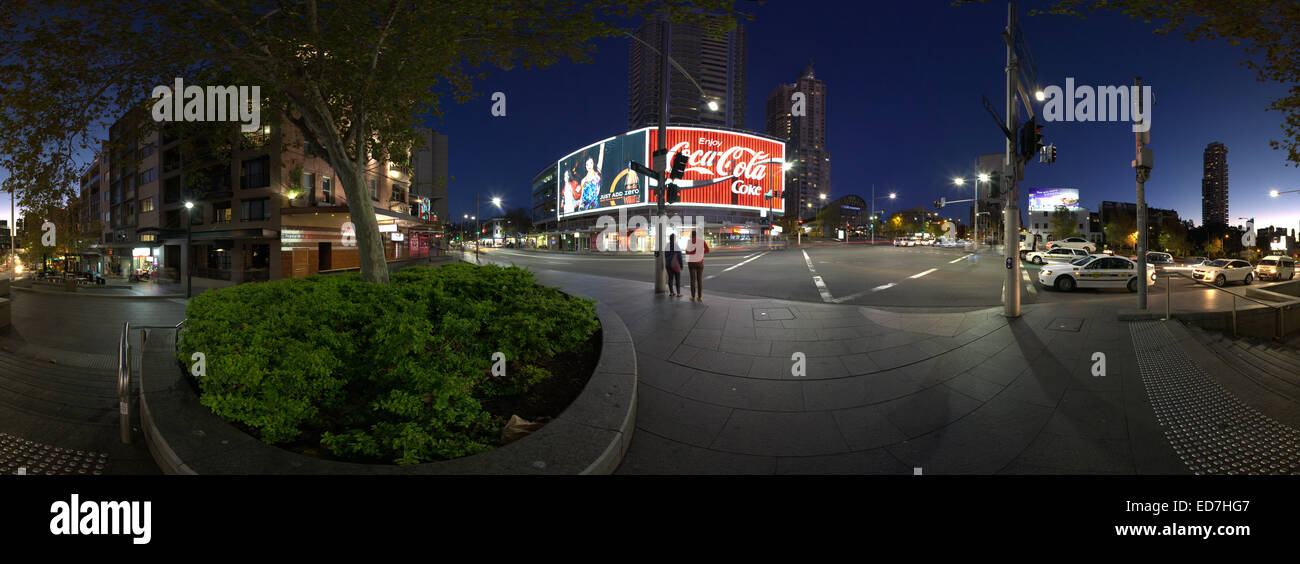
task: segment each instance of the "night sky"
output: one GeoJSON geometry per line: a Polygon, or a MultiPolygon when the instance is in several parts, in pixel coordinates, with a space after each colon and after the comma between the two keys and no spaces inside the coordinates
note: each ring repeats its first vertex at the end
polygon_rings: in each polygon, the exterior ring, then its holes
{"type": "MultiPolygon", "coordinates": [[[[756,18],[748,24],[747,129],[763,132],[765,99],[777,84],[793,82],[811,59],[827,88],[827,144],[832,154],[831,197],[896,190],[901,198],[886,211],[925,205],[940,197],[970,198],[970,183],[963,189],[951,185],[953,175],[971,176],[976,155],[1003,151],[1003,138],[979,100],[983,93],[1003,112],[1005,2],[953,7],[945,1],[872,3],[771,1],[762,6],[740,2],[756,18]]],[[[1156,37],[1154,25],[1107,13],[1083,20],[1064,16],[1027,16],[1030,8],[1047,6],[1048,2],[1021,2],[1021,21],[1043,85],[1064,85],[1067,75],[1086,85],[1129,85],[1136,74],[1155,89],[1152,141],[1156,164],[1146,188],[1149,206],[1174,209],[1199,225],[1202,153],[1206,144],[1220,140],[1229,147],[1230,223],[1242,223],[1237,216],[1256,217],[1260,227],[1272,224],[1294,228],[1300,220],[1300,193],[1268,198],[1268,189],[1300,189],[1300,169],[1284,166],[1283,153],[1267,146],[1270,139],[1281,139],[1281,114],[1266,111],[1269,102],[1285,91],[1284,85],[1257,82],[1253,72],[1239,65],[1246,52],[1221,41],[1191,43],[1179,37],[1156,37]]],[[[450,136],[451,217],[474,212],[474,192],[503,197],[507,207],[529,206],[532,175],[573,149],[627,130],[627,38],[598,41],[594,63],[579,65],[564,62],[545,70],[492,72],[469,103],[444,102],[444,117],[428,124],[450,136]],[[499,90],[507,95],[507,117],[492,117],[490,95],[499,90]]],[[[1078,188],[1083,205],[1095,211],[1102,200],[1134,201],[1133,138],[1129,123],[1047,123],[1046,142],[1058,145],[1058,161],[1051,165],[1030,163],[1022,187],[1022,209],[1027,187],[1078,188]]],[[[966,217],[966,203],[946,209],[944,214],[966,217]]],[[[0,218],[8,218],[8,195],[0,197],[0,218]]]]}
{"type": "MultiPolygon", "coordinates": [[[[975,155],[1003,151],[1003,138],[979,100],[983,93],[1003,112],[1005,2],[951,8],[946,2],[884,3],[794,2],[778,0],[748,9],[756,18],[747,24],[748,50],[746,128],[763,131],[765,98],[778,83],[793,83],[811,58],[818,78],[827,83],[827,146],[832,151],[831,198],[854,193],[867,197],[874,182],[878,194],[897,189],[901,200],[890,210],[929,204],[940,196],[970,198],[950,182],[953,175],[970,175],[975,155]]],[[[1174,209],[1199,225],[1203,149],[1214,140],[1229,146],[1230,218],[1256,216],[1259,227],[1274,223],[1294,228],[1300,220],[1300,193],[1269,199],[1268,188],[1300,188],[1300,170],[1284,166],[1283,153],[1269,148],[1268,140],[1281,138],[1281,114],[1264,111],[1286,88],[1255,81],[1253,72],[1239,65],[1245,50],[1219,42],[1189,42],[1179,37],[1155,37],[1154,25],[1106,14],[1083,19],[1061,16],[1027,16],[1029,8],[1047,3],[1023,2],[1020,17],[1043,85],[1063,85],[1067,75],[1087,85],[1129,85],[1138,74],[1155,92],[1152,139],[1156,165],[1146,187],[1149,206],[1174,209]]],[[[464,104],[447,103],[443,120],[430,123],[451,137],[452,217],[473,212],[473,192],[504,197],[507,207],[528,206],[532,175],[567,152],[627,129],[628,40],[600,41],[593,64],[561,64],[546,70],[495,72],[479,88],[480,97],[464,104]],[[489,96],[497,90],[507,94],[507,117],[491,117],[489,96]]],[[[1056,122],[1045,127],[1046,140],[1059,146],[1056,164],[1030,164],[1022,187],[1079,188],[1083,205],[1095,211],[1102,200],[1135,201],[1132,123],[1056,122]]]]}

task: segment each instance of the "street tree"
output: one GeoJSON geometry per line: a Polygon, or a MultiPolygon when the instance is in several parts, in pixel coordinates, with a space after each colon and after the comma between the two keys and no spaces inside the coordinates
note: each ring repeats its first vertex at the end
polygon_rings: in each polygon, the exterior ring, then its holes
{"type": "Polygon", "coordinates": [[[1136,221],[1133,215],[1121,210],[1113,213],[1103,225],[1103,233],[1108,244],[1119,249],[1135,249],[1136,235],[1136,221]]]}
{"type": "Polygon", "coordinates": [[[466,102],[490,69],[543,68],[564,60],[590,62],[595,39],[623,35],[626,27],[667,7],[673,21],[685,21],[720,13],[730,30],[737,16],[730,0],[500,0],[492,2],[385,0],[290,1],[236,0],[6,0],[0,4],[0,131],[0,166],[11,174],[2,188],[14,190],[24,207],[58,201],[75,191],[83,154],[99,147],[91,138],[100,127],[152,96],[153,88],[183,78],[187,85],[259,85],[263,118],[293,124],[338,176],[355,226],[361,273],[365,281],[387,282],[388,276],[381,239],[364,178],[374,163],[390,162],[404,167],[417,140],[415,126],[429,116],[441,118],[444,97],[466,102]]]}
{"type": "Polygon", "coordinates": [[[1077,227],[1076,216],[1066,206],[1058,206],[1052,214],[1050,220],[1050,224],[1051,236],[1053,240],[1060,240],[1068,237],[1077,236],[1081,236],[1077,227]]]}

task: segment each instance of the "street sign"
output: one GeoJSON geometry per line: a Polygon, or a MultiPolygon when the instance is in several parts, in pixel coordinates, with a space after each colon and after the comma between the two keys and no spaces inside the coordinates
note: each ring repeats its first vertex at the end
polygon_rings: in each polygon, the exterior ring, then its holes
{"type": "Polygon", "coordinates": [[[1003,120],[986,96],[982,96],[983,103],[985,108],[993,118],[998,126],[1004,133],[1008,140],[1015,142],[1014,137],[1010,130],[1007,129],[1003,120]]]}
{"type": "Polygon", "coordinates": [[[643,165],[634,161],[629,161],[628,166],[630,169],[640,174],[646,175],[656,180],[659,180],[659,174],[643,165]]]}

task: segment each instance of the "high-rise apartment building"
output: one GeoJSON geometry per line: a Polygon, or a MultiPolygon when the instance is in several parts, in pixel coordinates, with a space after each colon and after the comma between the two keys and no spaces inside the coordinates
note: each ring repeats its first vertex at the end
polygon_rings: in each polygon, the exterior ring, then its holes
{"type": "Polygon", "coordinates": [[[809,216],[809,203],[817,205],[821,194],[830,191],[830,153],[826,146],[826,88],[824,82],[816,78],[811,63],[801,74],[795,83],[778,85],[769,95],[766,103],[765,124],[767,134],[787,141],[787,162],[792,166],[786,171],[785,194],[785,210],[802,210],[800,217],[809,216]],[[799,115],[795,115],[795,93],[802,94],[799,115]]]}
{"type": "MultiPolygon", "coordinates": [[[[630,40],[629,87],[629,129],[655,125],[659,121],[661,80],[659,58],[654,50],[660,49],[661,38],[667,29],[670,56],[683,70],[669,67],[669,124],[702,124],[735,128],[744,128],[745,104],[746,37],[744,26],[738,25],[731,31],[724,31],[725,19],[716,18],[700,22],[671,23],[666,26],[658,21],[646,21],[636,32],[637,40],[630,40]],[[709,100],[717,103],[717,111],[708,109],[709,100]],[[691,79],[682,74],[682,70],[690,74],[691,79]]],[[[598,82],[592,82],[590,86],[598,88],[598,82]]]]}
{"type": "Polygon", "coordinates": [[[1226,160],[1228,149],[1222,143],[1215,142],[1208,144],[1204,152],[1204,172],[1202,182],[1202,225],[1216,224],[1227,225],[1229,214],[1228,204],[1229,198],[1228,166],[1226,160]]]}

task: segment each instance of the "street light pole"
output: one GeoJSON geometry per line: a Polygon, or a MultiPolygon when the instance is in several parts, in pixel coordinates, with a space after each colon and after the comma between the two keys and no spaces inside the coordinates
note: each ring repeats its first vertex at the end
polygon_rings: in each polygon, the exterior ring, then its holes
{"type": "Polygon", "coordinates": [[[188,201],[185,203],[186,213],[186,225],[187,229],[186,250],[186,295],[187,299],[192,297],[192,271],[194,262],[192,244],[192,210],[194,206],[193,202],[188,201]]]}
{"type": "MultiPolygon", "coordinates": [[[[1006,204],[1004,208],[1004,249],[1006,270],[1004,281],[1004,316],[1017,319],[1021,314],[1018,239],[1019,227],[1018,192],[1015,184],[1018,174],[1018,158],[1015,143],[1011,138],[1007,138],[1004,159],[1004,168],[1003,173],[1006,178],[1006,204]]],[[[1019,65],[1013,45],[1016,34],[1016,17],[1017,7],[1015,2],[1009,2],[1006,32],[1007,43],[1006,52],[1006,117],[1006,131],[1016,131],[1015,81],[1019,65]]]]}
{"type": "Polygon", "coordinates": [[[669,84],[669,27],[667,7],[661,16],[660,39],[660,109],[657,133],[657,148],[656,153],[662,160],[662,166],[658,171],[660,175],[657,185],[658,192],[656,210],[654,260],[654,294],[662,294],[667,291],[665,265],[665,258],[663,254],[663,218],[666,206],[665,200],[667,194],[666,183],[669,177],[669,165],[667,157],[666,128],[669,112],[668,96],[669,84]]]}

